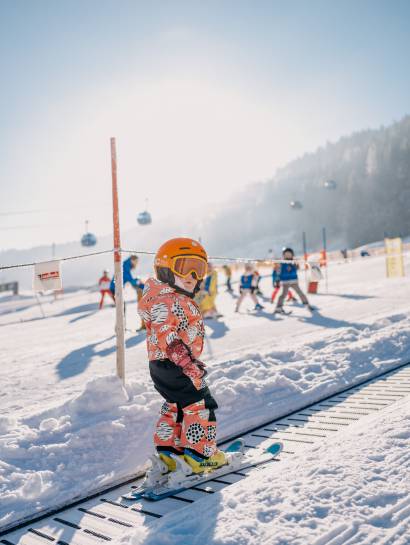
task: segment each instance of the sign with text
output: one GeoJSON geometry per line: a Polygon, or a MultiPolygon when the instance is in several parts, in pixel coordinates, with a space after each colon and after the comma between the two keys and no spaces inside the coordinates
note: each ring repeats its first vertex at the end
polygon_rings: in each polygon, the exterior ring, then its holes
{"type": "Polygon", "coordinates": [[[61,268],[61,262],[58,260],[35,264],[34,269],[33,289],[37,292],[44,291],[54,291],[62,289],[61,268]]]}
{"type": "Polygon", "coordinates": [[[386,260],[386,265],[387,277],[401,277],[405,276],[404,268],[403,255],[402,251],[403,251],[402,239],[399,237],[395,238],[385,238],[386,260]]]}

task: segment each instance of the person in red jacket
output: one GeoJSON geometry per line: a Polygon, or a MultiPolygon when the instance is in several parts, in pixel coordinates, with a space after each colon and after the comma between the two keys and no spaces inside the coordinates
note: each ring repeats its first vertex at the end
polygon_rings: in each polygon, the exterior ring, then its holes
{"type": "Polygon", "coordinates": [[[199,359],[203,349],[205,331],[201,312],[193,299],[207,273],[207,254],[200,243],[188,238],[176,238],[168,241],[159,248],[154,261],[156,278],[151,278],[146,282],[141,300],[138,305],[141,318],[146,323],[147,337],[147,346],[150,374],[156,389],[164,399],[159,419],[155,428],[154,443],[160,457],[167,465],[170,471],[176,470],[176,463],[170,454],[182,456],[196,474],[226,464],[225,454],[217,448],[215,410],[218,406],[210,391],[205,379],[206,373],[205,366],[199,359]]]}
{"type": "Polygon", "coordinates": [[[101,296],[99,305],[99,309],[101,310],[103,306],[105,295],[109,295],[113,301],[114,297],[110,289],[110,285],[111,281],[110,277],[108,275],[109,271],[108,270],[104,270],[103,272],[103,276],[99,279],[98,283],[100,291],[101,296]]]}

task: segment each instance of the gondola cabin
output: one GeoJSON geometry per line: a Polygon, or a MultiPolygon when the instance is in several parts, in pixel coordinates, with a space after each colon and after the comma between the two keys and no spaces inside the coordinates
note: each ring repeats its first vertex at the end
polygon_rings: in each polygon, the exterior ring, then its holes
{"type": "Polygon", "coordinates": [[[143,211],[137,215],[137,221],[139,225],[148,225],[152,223],[152,219],[151,214],[147,211],[143,211]]]}
{"type": "Polygon", "coordinates": [[[303,208],[303,206],[301,202],[300,201],[296,201],[292,200],[289,204],[291,208],[295,210],[299,210],[303,208]]]}

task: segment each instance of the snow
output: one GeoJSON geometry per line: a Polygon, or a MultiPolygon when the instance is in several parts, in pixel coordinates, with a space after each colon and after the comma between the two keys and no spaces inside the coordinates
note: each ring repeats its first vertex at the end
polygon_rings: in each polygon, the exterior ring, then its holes
{"type": "MultiPolygon", "coordinates": [[[[96,308],[99,293],[81,290],[68,293],[61,299],[43,298],[44,320],[35,301],[27,294],[20,298],[6,297],[0,304],[0,384],[0,528],[31,514],[66,502],[141,471],[151,448],[152,432],[161,401],[151,384],[146,361],[144,335],[127,334],[127,379],[125,387],[115,376],[114,308],[108,306],[100,312],[96,308]]],[[[410,278],[386,279],[383,258],[372,258],[361,261],[334,266],[330,271],[330,294],[312,296],[312,302],[320,307],[320,312],[313,315],[299,306],[293,306],[293,315],[283,318],[272,317],[273,306],[267,301],[263,313],[253,314],[245,302],[239,315],[234,313],[235,300],[229,294],[221,293],[217,305],[225,316],[219,321],[207,322],[207,340],[204,358],[208,365],[210,386],[220,406],[217,412],[220,438],[225,438],[289,412],[410,360],[410,278]]],[[[130,291],[127,316],[129,327],[135,328],[138,323],[130,291]]],[[[265,278],[261,287],[268,296],[271,292],[271,279],[265,278]]]]}
{"type": "Polygon", "coordinates": [[[346,432],[341,432],[325,443],[305,451],[278,464],[270,464],[262,470],[253,471],[251,476],[166,517],[151,527],[138,530],[133,536],[124,538],[121,544],[140,545],[203,545],[322,545],[381,544],[408,545],[410,538],[410,503],[409,484],[410,462],[410,399],[394,405],[389,411],[364,418],[346,432]]]}

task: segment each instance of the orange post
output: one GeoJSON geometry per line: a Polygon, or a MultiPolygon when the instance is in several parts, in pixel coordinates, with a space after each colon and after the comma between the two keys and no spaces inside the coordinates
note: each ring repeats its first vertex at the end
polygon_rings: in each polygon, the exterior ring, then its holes
{"type": "Polygon", "coordinates": [[[123,285],[123,279],[121,253],[118,197],[117,174],[116,139],[111,137],[111,158],[112,180],[113,221],[114,262],[115,292],[116,318],[116,345],[117,349],[116,353],[117,375],[124,384],[125,380],[125,349],[124,326],[124,308],[123,285]]]}
{"type": "Polygon", "coordinates": [[[321,253],[321,262],[320,266],[326,267],[325,268],[325,277],[326,289],[326,293],[328,293],[328,273],[327,252],[327,240],[326,229],[324,226],[322,229],[323,245],[323,249],[321,253]]]}

